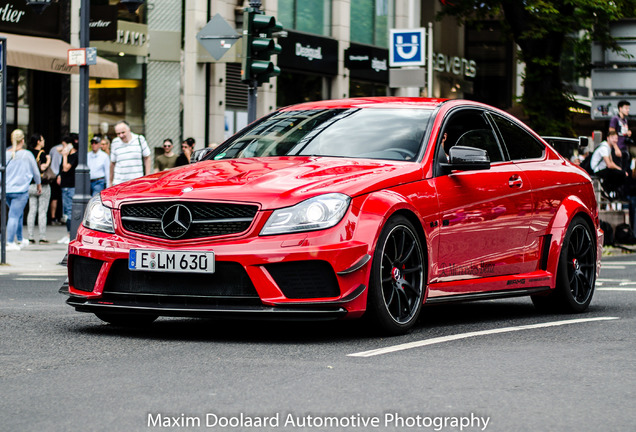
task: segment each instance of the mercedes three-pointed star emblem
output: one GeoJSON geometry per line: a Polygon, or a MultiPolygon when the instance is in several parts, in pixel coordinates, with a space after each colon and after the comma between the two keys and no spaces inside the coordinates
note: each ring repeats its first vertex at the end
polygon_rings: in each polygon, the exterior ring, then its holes
{"type": "Polygon", "coordinates": [[[187,232],[192,222],[192,215],[189,209],[185,206],[181,204],[176,204],[167,209],[162,216],[161,227],[164,234],[171,239],[175,239],[183,237],[187,232]]]}

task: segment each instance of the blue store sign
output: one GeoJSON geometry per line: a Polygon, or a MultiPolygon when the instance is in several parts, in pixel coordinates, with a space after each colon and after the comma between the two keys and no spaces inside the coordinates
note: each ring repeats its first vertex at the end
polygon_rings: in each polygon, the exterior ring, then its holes
{"type": "Polygon", "coordinates": [[[389,43],[390,52],[389,62],[391,67],[413,66],[424,66],[426,57],[425,52],[425,29],[421,28],[419,29],[390,29],[390,45],[389,43]]]}

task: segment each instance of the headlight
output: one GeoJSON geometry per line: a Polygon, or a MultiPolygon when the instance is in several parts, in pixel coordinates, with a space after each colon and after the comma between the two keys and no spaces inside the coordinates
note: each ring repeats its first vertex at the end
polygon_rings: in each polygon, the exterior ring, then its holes
{"type": "Polygon", "coordinates": [[[98,194],[91,198],[87,205],[84,216],[83,223],[84,226],[91,229],[110,233],[114,233],[114,229],[112,219],[112,214],[111,210],[102,204],[100,195],[98,194]]]}
{"type": "Polygon", "coordinates": [[[261,231],[261,235],[285,234],[290,233],[325,229],[336,225],[343,217],[348,208],[351,198],[347,195],[336,193],[331,193],[309,199],[291,207],[275,210],[270,217],[261,231]]]}

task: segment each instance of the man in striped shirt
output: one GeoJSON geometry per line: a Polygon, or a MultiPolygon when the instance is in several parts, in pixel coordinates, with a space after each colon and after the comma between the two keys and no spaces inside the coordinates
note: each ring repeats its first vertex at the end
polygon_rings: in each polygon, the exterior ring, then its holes
{"type": "Polygon", "coordinates": [[[151,152],[144,136],[132,133],[129,125],[126,121],[122,120],[115,125],[115,130],[117,137],[112,141],[110,158],[111,162],[110,169],[110,175],[111,185],[116,185],[120,183],[140,177],[151,172],[151,152]]]}

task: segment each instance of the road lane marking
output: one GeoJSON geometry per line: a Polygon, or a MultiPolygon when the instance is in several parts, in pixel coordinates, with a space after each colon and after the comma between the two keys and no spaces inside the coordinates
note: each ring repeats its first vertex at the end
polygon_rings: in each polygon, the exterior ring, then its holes
{"type": "Polygon", "coordinates": [[[463,339],[480,336],[510,332],[543,328],[598,321],[613,320],[621,319],[618,317],[599,317],[595,318],[576,319],[551,322],[495,329],[463,333],[407,343],[372,350],[349,354],[346,356],[355,357],[369,357],[391,353],[399,351],[448,342],[463,339]]]}
{"type": "Polygon", "coordinates": [[[606,287],[604,288],[599,288],[596,290],[603,291],[619,291],[632,292],[636,292],[636,288],[624,287],[606,287]]]}
{"type": "Polygon", "coordinates": [[[59,276],[58,278],[46,277],[38,277],[40,278],[34,277],[15,277],[17,278],[13,278],[13,280],[18,281],[58,281],[60,280],[59,276]]]}

